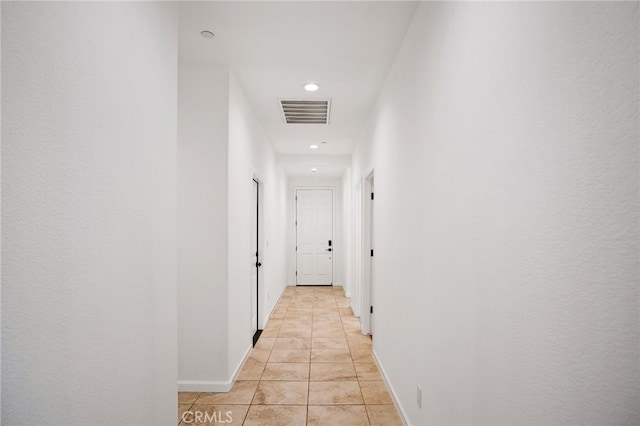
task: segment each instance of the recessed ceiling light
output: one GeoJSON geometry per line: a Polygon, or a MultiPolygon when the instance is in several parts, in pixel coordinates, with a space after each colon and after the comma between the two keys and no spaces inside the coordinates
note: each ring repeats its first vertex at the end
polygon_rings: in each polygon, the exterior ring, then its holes
{"type": "Polygon", "coordinates": [[[317,149],[320,147],[316,144],[313,144],[308,147],[311,149],[317,149]]]}
{"type": "Polygon", "coordinates": [[[315,83],[308,83],[303,86],[303,88],[307,91],[314,92],[318,90],[319,89],[319,85],[315,83]]]}
{"type": "Polygon", "coordinates": [[[201,36],[205,38],[211,39],[215,37],[215,35],[214,33],[210,31],[205,30],[200,32],[201,36]]]}
{"type": "Polygon", "coordinates": [[[312,168],[311,171],[312,172],[314,173],[318,171],[318,169],[316,168],[312,168]]]}

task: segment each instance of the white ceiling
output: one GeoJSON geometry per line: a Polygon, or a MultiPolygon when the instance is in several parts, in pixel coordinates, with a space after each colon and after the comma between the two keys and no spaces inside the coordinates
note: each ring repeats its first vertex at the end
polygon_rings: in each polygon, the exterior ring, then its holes
{"type": "Polygon", "coordinates": [[[180,61],[187,62],[227,64],[234,70],[277,153],[286,154],[350,155],[355,139],[362,128],[387,74],[416,7],[416,2],[388,1],[326,1],[320,2],[300,1],[272,2],[205,1],[180,3],[180,61]],[[332,101],[329,125],[287,125],[283,121],[278,101],[283,98],[308,99],[329,97],[332,101]],[[310,80],[320,84],[320,90],[314,93],[304,91],[302,85],[310,80]],[[199,34],[203,30],[211,30],[216,36],[212,39],[205,39],[199,34]],[[312,152],[308,145],[322,141],[328,142],[312,152]]]}
{"type": "Polygon", "coordinates": [[[288,176],[319,178],[334,178],[341,177],[346,169],[350,164],[350,156],[326,155],[317,154],[297,155],[288,155],[278,154],[277,159],[278,163],[281,165],[288,176]],[[316,168],[316,173],[311,170],[316,168]]]}

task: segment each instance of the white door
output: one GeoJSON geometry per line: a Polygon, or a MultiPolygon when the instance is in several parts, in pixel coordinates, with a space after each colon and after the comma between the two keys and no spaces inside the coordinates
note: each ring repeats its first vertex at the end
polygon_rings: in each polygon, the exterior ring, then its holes
{"type": "Polygon", "coordinates": [[[332,285],[333,279],[333,191],[329,189],[297,189],[296,194],[296,284],[301,285],[332,285]]]}
{"type": "Polygon", "coordinates": [[[258,227],[259,213],[258,209],[259,185],[257,181],[253,179],[253,189],[251,209],[251,246],[250,251],[251,289],[251,332],[254,337],[254,346],[259,334],[256,336],[258,329],[258,266],[259,268],[258,233],[259,229],[258,227]]]}

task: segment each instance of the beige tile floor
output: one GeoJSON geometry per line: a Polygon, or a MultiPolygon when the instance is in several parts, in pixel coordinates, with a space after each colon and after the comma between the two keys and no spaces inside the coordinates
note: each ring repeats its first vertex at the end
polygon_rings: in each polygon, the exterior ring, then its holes
{"type": "Polygon", "coordinates": [[[226,393],[179,392],[178,419],[180,425],[213,424],[286,426],[305,425],[351,426],[360,425],[403,425],[371,354],[372,347],[370,337],[361,335],[358,320],[353,315],[341,287],[288,287],[273,312],[270,320],[256,346],[252,350],[231,391],[226,393]]]}

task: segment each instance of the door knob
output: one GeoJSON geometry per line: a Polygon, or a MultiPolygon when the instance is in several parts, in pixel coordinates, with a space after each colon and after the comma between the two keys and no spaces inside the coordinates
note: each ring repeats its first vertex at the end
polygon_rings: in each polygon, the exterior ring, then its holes
{"type": "Polygon", "coordinates": [[[332,248],[328,248],[325,250],[331,252],[332,250],[332,248]]]}
{"type": "Polygon", "coordinates": [[[256,265],[256,267],[260,267],[263,265],[259,262],[257,262],[256,265]]]}

